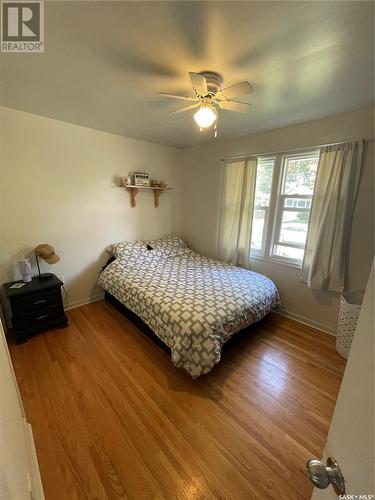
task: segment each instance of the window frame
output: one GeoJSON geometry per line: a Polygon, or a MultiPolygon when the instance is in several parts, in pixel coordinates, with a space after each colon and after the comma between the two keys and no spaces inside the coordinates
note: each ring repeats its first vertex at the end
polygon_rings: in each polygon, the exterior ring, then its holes
{"type": "MultiPolygon", "coordinates": [[[[260,260],[277,263],[300,269],[303,263],[303,259],[297,259],[279,256],[274,253],[275,246],[279,245],[287,247],[305,249],[305,245],[280,242],[280,233],[282,221],[282,217],[285,210],[303,212],[309,212],[308,228],[310,222],[310,218],[315,189],[316,176],[312,195],[290,194],[283,194],[287,170],[287,159],[294,158],[318,158],[319,163],[320,149],[314,148],[306,148],[305,150],[285,152],[274,155],[259,155],[257,159],[274,159],[273,175],[270,196],[270,204],[268,208],[268,217],[266,225],[266,215],[264,225],[262,245],[262,249],[250,249],[250,259],[260,260]],[[298,207],[285,207],[285,198],[311,199],[311,204],[309,209],[298,207]]],[[[258,208],[254,206],[254,211],[263,207],[258,208]]]]}
{"type": "MultiPolygon", "coordinates": [[[[265,162],[273,162],[273,173],[272,180],[270,197],[269,206],[261,205],[257,205],[256,206],[254,202],[253,211],[253,215],[256,210],[264,210],[265,213],[261,247],[260,249],[254,249],[256,248],[250,250],[250,258],[263,258],[266,252],[267,244],[267,234],[269,225],[270,217],[270,212],[272,200],[272,192],[275,170],[276,156],[263,155],[258,157],[257,162],[257,168],[258,170],[259,160],[260,159],[265,162]]],[[[258,175],[258,171],[257,169],[256,175],[258,175]]]]}

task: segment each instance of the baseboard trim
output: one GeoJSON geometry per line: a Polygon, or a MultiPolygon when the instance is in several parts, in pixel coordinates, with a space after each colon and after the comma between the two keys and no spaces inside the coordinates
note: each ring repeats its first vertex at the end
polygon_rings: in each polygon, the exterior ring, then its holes
{"type": "Polygon", "coordinates": [[[68,304],[64,305],[64,309],[67,310],[73,309],[84,305],[98,301],[104,299],[104,291],[102,294],[94,295],[94,296],[83,299],[77,300],[78,301],[69,302],[68,304]]]}
{"type": "Polygon", "coordinates": [[[273,309],[273,312],[306,325],[336,337],[336,330],[325,325],[305,317],[289,311],[283,308],[273,309]]]}

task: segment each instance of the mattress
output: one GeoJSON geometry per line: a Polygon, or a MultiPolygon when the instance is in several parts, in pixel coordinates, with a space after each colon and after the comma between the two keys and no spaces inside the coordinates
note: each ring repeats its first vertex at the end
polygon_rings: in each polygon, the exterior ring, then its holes
{"type": "Polygon", "coordinates": [[[222,345],[235,333],[261,319],[274,307],[279,306],[279,296],[276,286],[271,280],[261,274],[202,256],[189,249],[174,254],[155,250],[146,251],[132,256],[120,256],[105,268],[98,281],[102,287],[143,320],[164,343],[170,348],[172,361],[176,366],[184,369],[194,378],[207,373],[220,361],[222,345]]]}

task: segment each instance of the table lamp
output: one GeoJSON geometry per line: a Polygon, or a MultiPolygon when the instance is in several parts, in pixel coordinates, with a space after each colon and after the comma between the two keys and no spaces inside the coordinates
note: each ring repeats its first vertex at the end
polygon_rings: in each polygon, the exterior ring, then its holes
{"type": "Polygon", "coordinates": [[[34,248],[34,253],[35,253],[38,270],[39,275],[38,276],[38,280],[47,280],[53,277],[53,273],[40,273],[39,257],[44,260],[50,264],[54,264],[58,262],[61,258],[55,253],[55,249],[51,245],[47,244],[40,244],[34,248]]]}

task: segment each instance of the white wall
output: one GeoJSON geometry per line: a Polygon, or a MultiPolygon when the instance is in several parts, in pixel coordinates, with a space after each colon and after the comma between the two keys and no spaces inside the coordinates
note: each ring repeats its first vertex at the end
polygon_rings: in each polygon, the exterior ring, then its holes
{"type": "MultiPolygon", "coordinates": [[[[216,257],[219,207],[223,165],[220,159],[237,155],[252,154],[290,150],[350,139],[373,138],[373,109],[366,109],[298,125],[227,140],[220,140],[190,148],[185,151],[183,172],[182,211],[182,235],[193,248],[202,253],[216,257]]],[[[252,268],[272,278],[279,288],[284,308],[293,316],[328,331],[335,332],[338,310],[338,295],[329,293],[312,291],[299,281],[300,271],[283,265],[253,260],[252,268]]],[[[370,142],[367,149],[354,218],[350,246],[350,254],[347,285],[350,289],[365,288],[373,254],[373,150],[374,144],[370,142]]]]}
{"type": "MultiPolygon", "coordinates": [[[[98,273],[108,256],[104,250],[108,244],[126,239],[155,238],[167,233],[179,233],[181,213],[181,177],[175,149],[103,132],[3,107],[1,111],[2,131],[2,166],[0,226],[1,230],[1,282],[18,279],[17,261],[24,254],[35,262],[32,250],[38,243],[51,243],[62,260],[48,270],[63,276],[68,290],[70,305],[76,305],[101,295],[102,291],[96,284],[98,273]],[[137,208],[130,208],[129,191],[116,185],[114,176],[125,175],[141,166],[156,177],[165,179],[173,189],[161,195],[159,208],[154,208],[152,192],[139,192],[137,199],[137,208]]],[[[44,269],[50,267],[44,263],[44,269]]]]}

